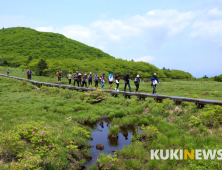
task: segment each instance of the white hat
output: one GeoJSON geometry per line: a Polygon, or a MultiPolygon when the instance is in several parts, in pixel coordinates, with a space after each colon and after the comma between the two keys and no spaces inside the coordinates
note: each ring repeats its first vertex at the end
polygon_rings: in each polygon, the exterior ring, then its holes
{"type": "Polygon", "coordinates": [[[89,73],[92,74],[92,72],[89,73]]]}
{"type": "Polygon", "coordinates": [[[81,75],[81,73],[78,74],[81,75]]]}
{"type": "Polygon", "coordinates": [[[140,77],[138,74],[137,77],[140,77]]]}
{"type": "Polygon", "coordinates": [[[85,75],[87,75],[86,73],[85,75]]]}

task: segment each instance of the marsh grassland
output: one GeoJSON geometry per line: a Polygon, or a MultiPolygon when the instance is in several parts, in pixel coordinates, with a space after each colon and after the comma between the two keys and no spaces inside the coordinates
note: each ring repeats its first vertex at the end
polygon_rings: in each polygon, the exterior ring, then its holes
{"type": "MultiPolygon", "coordinates": [[[[130,99],[125,99],[120,95],[116,98],[111,96],[103,91],[98,91],[89,93],[85,93],[63,89],[47,87],[43,86],[39,89],[26,81],[22,81],[11,79],[4,77],[0,77],[0,169],[14,169],[18,170],[25,169],[83,169],[87,162],[92,156],[90,151],[91,147],[88,142],[92,138],[91,134],[93,130],[85,124],[94,124],[100,121],[100,115],[108,115],[110,118],[110,125],[109,132],[99,138],[107,138],[109,134],[118,135],[123,128],[132,127],[136,129],[131,138],[131,144],[122,148],[111,155],[102,151],[95,164],[88,167],[89,170],[104,169],[120,169],[151,170],[155,169],[162,170],[171,170],[222,169],[222,165],[220,161],[216,160],[202,160],[198,161],[188,160],[150,160],[150,149],[221,149],[222,131],[221,133],[222,113],[222,107],[207,105],[202,109],[197,109],[194,103],[183,102],[180,106],[175,106],[172,100],[167,99],[160,103],[156,103],[152,98],[147,98],[146,101],[139,101],[135,96],[130,99]],[[137,129],[138,125],[141,129],[141,133],[137,129]]],[[[182,81],[174,81],[170,82],[162,82],[162,86],[158,86],[158,93],[166,95],[205,98],[209,99],[222,100],[222,83],[214,82],[182,81]]],[[[56,83],[56,78],[42,77],[32,76],[34,80],[56,83]]],[[[140,91],[150,93],[152,90],[149,83],[141,83],[140,91]]],[[[20,70],[12,69],[11,75],[25,77],[25,73],[20,70]]],[[[62,82],[67,84],[67,79],[63,78],[62,82]]],[[[123,91],[123,81],[119,89],[123,91]]],[[[131,86],[135,87],[132,81],[131,86]]]]}

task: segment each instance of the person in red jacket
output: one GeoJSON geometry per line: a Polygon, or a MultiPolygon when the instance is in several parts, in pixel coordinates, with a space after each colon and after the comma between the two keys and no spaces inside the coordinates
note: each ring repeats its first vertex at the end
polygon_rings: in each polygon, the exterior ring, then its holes
{"type": "Polygon", "coordinates": [[[27,75],[27,79],[29,79],[29,70],[27,70],[26,75],[27,75]]]}

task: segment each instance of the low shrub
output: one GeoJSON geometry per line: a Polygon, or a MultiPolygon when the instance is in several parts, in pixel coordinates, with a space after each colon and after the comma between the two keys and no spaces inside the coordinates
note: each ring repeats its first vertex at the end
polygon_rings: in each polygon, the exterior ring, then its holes
{"type": "Polygon", "coordinates": [[[38,155],[36,156],[37,155],[32,155],[32,153],[30,152],[25,152],[24,156],[23,154],[23,159],[19,159],[19,161],[15,163],[14,161],[12,164],[11,169],[16,170],[38,170],[43,169],[40,166],[40,165],[43,161],[38,155]]]}
{"type": "Polygon", "coordinates": [[[36,122],[32,121],[30,122],[25,123],[27,124],[20,125],[16,128],[18,133],[21,137],[23,139],[29,142],[31,142],[33,147],[35,148],[36,152],[37,153],[42,157],[46,155],[51,149],[53,151],[55,148],[56,150],[55,140],[56,140],[52,135],[52,131],[47,127],[46,126],[45,122],[41,121],[36,122]]]}
{"type": "Polygon", "coordinates": [[[118,159],[117,159],[116,155],[111,156],[111,154],[107,155],[105,153],[101,153],[103,154],[100,154],[100,156],[98,160],[97,158],[98,164],[99,169],[115,169],[117,168],[116,164],[118,163],[118,159]]]}
{"type": "Polygon", "coordinates": [[[142,133],[136,137],[141,141],[146,140],[150,141],[148,140],[155,140],[153,139],[157,138],[157,134],[159,134],[159,132],[157,128],[153,126],[146,126],[142,125],[141,127],[142,133]]]}
{"type": "Polygon", "coordinates": [[[17,133],[13,131],[9,131],[8,133],[4,133],[0,132],[0,152],[1,158],[4,158],[3,161],[6,160],[11,160],[16,157],[18,153],[19,153],[23,150],[24,146],[23,142],[19,139],[21,139],[21,136],[17,133]]]}
{"type": "Polygon", "coordinates": [[[106,98],[107,97],[105,92],[102,90],[99,90],[95,91],[87,93],[80,94],[80,99],[84,101],[85,102],[91,103],[91,104],[100,102],[106,98]]]}
{"type": "Polygon", "coordinates": [[[111,126],[109,129],[109,134],[116,135],[114,136],[118,135],[119,131],[119,126],[117,125],[113,125],[115,126],[111,126]]]}

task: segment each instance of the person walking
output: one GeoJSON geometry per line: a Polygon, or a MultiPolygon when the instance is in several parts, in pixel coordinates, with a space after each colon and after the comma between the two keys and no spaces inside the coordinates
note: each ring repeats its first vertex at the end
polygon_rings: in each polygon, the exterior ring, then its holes
{"type": "Polygon", "coordinates": [[[79,73],[78,76],[77,83],[78,87],[81,87],[81,73],[79,73]]]}
{"type": "Polygon", "coordinates": [[[134,81],[136,88],[135,92],[138,93],[139,85],[141,81],[140,77],[141,76],[137,75],[134,81]]]}
{"type": "Polygon", "coordinates": [[[78,83],[79,85],[78,80],[78,71],[76,71],[76,72],[73,76],[74,81],[73,86],[74,84],[74,87],[76,82],[79,87],[78,83]]]}
{"type": "Polygon", "coordinates": [[[129,72],[126,73],[128,74],[124,76],[125,85],[124,90],[125,91],[126,91],[126,87],[128,84],[130,92],[131,92],[131,89],[129,81],[130,77],[129,76],[129,72]]]}
{"type": "Polygon", "coordinates": [[[62,71],[59,71],[58,76],[58,83],[59,85],[61,81],[62,71]]]}
{"type": "Polygon", "coordinates": [[[69,71],[69,74],[67,76],[69,84],[70,87],[72,76],[71,71],[69,71]]]}
{"type": "Polygon", "coordinates": [[[100,78],[101,86],[102,91],[103,89],[103,88],[105,84],[105,79],[104,78],[105,74],[103,73],[100,78]]]}
{"type": "Polygon", "coordinates": [[[92,73],[91,71],[88,77],[88,87],[89,85],[91,89],[92,87],[92,73]]]}
{"type": "Polygon", "coordinates": [[[9,76],[9,72],[10,72],[8,67],[7,70],[7,76],[9,76]]]}
{"type": "Polygon", "coordinates": [[[153,94],[152,92],[153,96],[155,94],[156,95],[157,94],[156,91],[156,87],[157,83],[160,83],[156,74],[157,73],[154,73],[150,80],[152,83],[151,84],[153,87],[153,94]]]}
{"type": "Polygon", "coordinates": [[[29,70],[27,70],[26,74],[27,76],[28,81],[29,79],[29,70]]]}
{"type": "Polygon", "coordinates": [[[32,71],[30,69],[29,74],[29,79],[31,80],[32,71]]]}
{"type": "Polygon", "coordinates": [[[84,87],[84,84],[87,89],[87,74],[85,74],[82,78],[82,87],[84,87]]]}
{"type": "Polygon", "coordinates": [[[95,84],[94,88],[98,89],[98,85],[99,77],[96,71],[96,75],[94,77],[95,84]]]}
{"type": "Polygon", "coordinates": [[[119,89],[119,85],[120,77],[118,72],[115,78],[117,87],[116,86],[115,90],[119,91],[118,87],[119,89]]]}
{"type": "Polygon", "coordinates": [[[113,86],[113,72],[111,72],[108,78],[109,82],[109,88],[111,91],[111,87],[113,86]]]}

